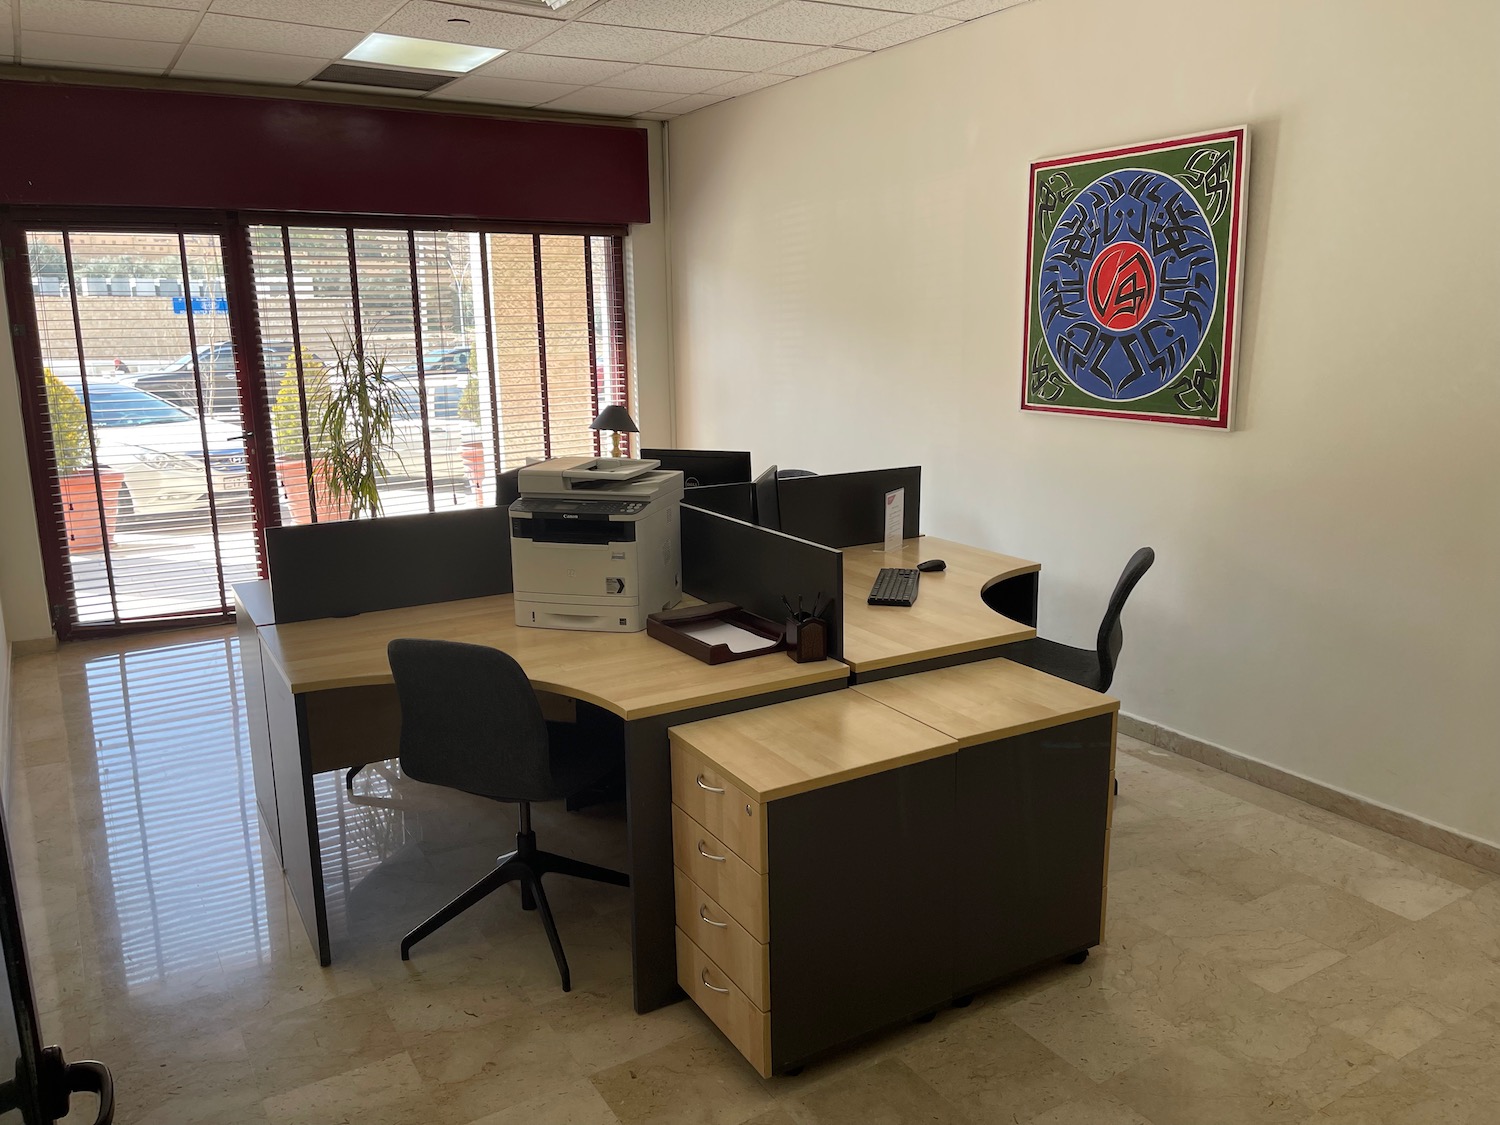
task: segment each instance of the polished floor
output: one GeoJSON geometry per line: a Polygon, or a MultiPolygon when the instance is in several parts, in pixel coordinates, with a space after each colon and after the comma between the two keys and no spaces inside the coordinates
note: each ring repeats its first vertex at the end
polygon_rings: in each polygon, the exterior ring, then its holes
{"type": "MultiPolygon", "coordinates": [[[[405,780],[391,763],[366,770],[348,797],[336,774],[321,778],[324,862],[337,924],[334,967],[318,968],[257,824],[231,637],[198,633],[68,647],[15,662],[10,823],[45,1040],[109,1063],[117,1078],[121,1124],[332,1125],[644,1125],[648,1122],[777,1125],[964,1123],[971,1125],[1491,1125],[1500,1115],[1500,880],[1487,873],[1128,739],[1122,739],[1106,945],[1083,966],[1050,968],[983,995],[970,1007],[892,1032],[795,1077],[762,1081],[687,1002],[640,1018],[630,1009],[624,891],[559,879],[548,888],[572,966],[575,992],[560,993],[544,934],[507,890],[398,959],[399,934],[492,864],[515,828],[509,809],[405,780]]],[[[623,866],[621,810],[607,806],[572,815],[549,807],[537,819],[543,841],[583,858],[623,866]]]]}

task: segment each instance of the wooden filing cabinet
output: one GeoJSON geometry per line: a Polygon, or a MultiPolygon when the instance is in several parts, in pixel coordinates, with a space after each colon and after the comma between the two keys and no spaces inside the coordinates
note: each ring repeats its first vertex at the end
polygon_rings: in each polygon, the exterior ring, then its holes
{"type": "Polygon", "coordinates": [[[673,728],[671,736],[678,979],[681,986],[762,1075],[785,1071],[873,1032],[928,1012],[1033,965],[1085,950],[1101,940],[1109,780],[1112,763],[1113,714],[1089,715],[987,740],[955,738],[853,689],[673,728]]]}

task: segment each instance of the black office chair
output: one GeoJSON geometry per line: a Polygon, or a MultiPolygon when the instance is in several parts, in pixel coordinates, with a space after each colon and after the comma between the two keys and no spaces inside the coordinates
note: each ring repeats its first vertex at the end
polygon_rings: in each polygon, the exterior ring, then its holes
{"type": "Polygon", "coordinates": [[[776,472],[777,479],[791,479],[815,476],[818,475],[816,472],[803,469],[778,469],[776,472]]]}
{"type": "Polygon", "coordinates": [[[401,942],[401,959],[408,960],[412,946],[500,887],[512,881],[520,882],[523,908],[538,910],[558,967],[564,992],[570,991],[570,972],[542,884],[544,874],[557,873],[628,887],[626,874],[537,849],[529,803],[563,799],[603,780],[618,765],[603,747],[567,737],[567,724],[548,725],[524,671],[510,655],[489,647],[436,640],[398,639],[389,642],[388,655],[401,707],[400,757],[403,772],[408,777],[519,805],[520,824],[516,851],[500,858],[496,869],[406,935],[401,942]]]}
{"type": "Polygon", "coordinates": [[[1135,552],[1126,565],[1109,600],[1098,634],[1096,649],[1083,649],[1040,638],[1005,646],[1002,654],[1007,658],[1100,692],[1108,691],[1124,641],[1120,618],[1129,595],[1155,561],[1153,548],[1143,547],[1135,552]]]}

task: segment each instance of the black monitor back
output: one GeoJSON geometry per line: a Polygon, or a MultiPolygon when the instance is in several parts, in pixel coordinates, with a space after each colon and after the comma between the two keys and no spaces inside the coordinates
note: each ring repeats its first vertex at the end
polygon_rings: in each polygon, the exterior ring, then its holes
{"type": "Polygon", "coordinates": [[[747,451],[730,451],[667,449],[641,449],[641,458],[660,460],[662,469],[684,472],[685,487],[689,488],[750,482],[751,478],[751,454],[747,451]]]}
{"type": "Polygon", "coordinates": [[[886,493],[901,487],[905,490],[903,538],[920,536],[920,466],[787,478],[776,483],[781,532],[836,548],[882,542],[884,538],[884,500],[886,493]]]}
{"type": "Polygon", "coordinates": [[[754,493],[754,521],[761,527],[773,530],[781,530],[781,519],[779,506],[778,469],[777,465],[772,465],[755,479],[752,486],[754,493]]]}
{"type": "Polygon", "coordinates": [[[282,623],[501,594],[513,591],[508,508],[482,508],[270,528],[264,533],[275,620],[282,623]]]}

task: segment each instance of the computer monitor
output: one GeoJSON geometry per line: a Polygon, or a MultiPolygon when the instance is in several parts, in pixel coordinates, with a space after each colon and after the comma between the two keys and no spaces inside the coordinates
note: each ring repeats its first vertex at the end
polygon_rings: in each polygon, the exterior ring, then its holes
{"type": "Polygon", "coordinates": [[[778,468],[773,464],[753,481],[755,509],[755,521],[759,527],[781,531],[778,483],[778,468]]]}
{"type": "Polygon", "coordinates": [[[726,451],[671,449],[641,449],[641,458],[660,460],[662,469],[683,471],[686,488],[726,484],[745,483],[751,481],[751,454],[747,451],[726,451]]]}

